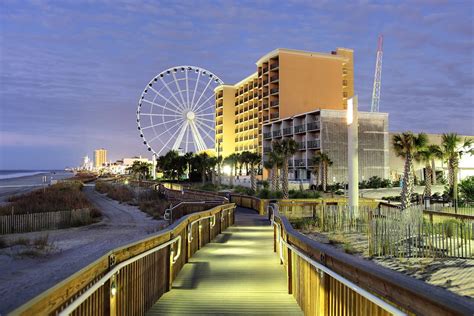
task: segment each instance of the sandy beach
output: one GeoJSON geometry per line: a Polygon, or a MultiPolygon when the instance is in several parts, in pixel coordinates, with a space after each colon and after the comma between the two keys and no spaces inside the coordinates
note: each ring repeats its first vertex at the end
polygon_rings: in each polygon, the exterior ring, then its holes
{"type": "Polygon", "coordinates": [[[40,188],[44,185],[43,182],[43,178],[45,175],[47,180],[46,185],[50,184],[52,180],[61,180],[73,177],[73,173],[64,171],[46,171],[41,173],[19,177],[13,178],[4,179],[0,179],[0,204],[5,203],[10,196],[24,193],[40,188]]]}

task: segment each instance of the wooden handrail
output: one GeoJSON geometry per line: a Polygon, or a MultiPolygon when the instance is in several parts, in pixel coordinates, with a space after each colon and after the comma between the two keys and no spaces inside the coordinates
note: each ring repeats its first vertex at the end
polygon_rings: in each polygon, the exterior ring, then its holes
{"type": "MultiPolygon", "coordinates": [[[[372,262],[339,251],[330,246],[315,241],[294,229],[286,217],[280,214],[275,210],[273,216],[275,221],[281,225],[282,229],[281,235],[284,241],[310,258],[368,291],[410,313],[425,315],[471,315],[474,311],[474,303],[470,300],[440,288],[428,284],[422,281],[409,277],[380,266],[372,262]]],[[[311,288],[315,285],[311,284],[312,278],[305,280],[303,271],[294,271],[303,264],[295,265],[290,249],[286,249],[279,255],[286,259],[287,265],[289,282],[289,288],[304,311],[311,307],[309,302],[304,300],[304,288],[297,290],[293,289],[290,285],[301,286],[307,282],[311,283],[303,286],[311,288]],[[302,279],[292,280],[302,275],[302,279]]],[[[318,295],[323,296],[337,295],[341,293],[350,293],[334,280],[327,281],[322,278],[318,280],[319,284],[325,282],[318,295]],[[331,292],[334,287],[338,289],[335,294],[331,292]]],[[[340,296],[332,299],[343,301],[348,297],[340,296]]],[[[327,315],[328,311],[323,311],[318,314],[327,315]]],[[[280,251],[275,245],[274,250],[280,251]]],[[[346,309],[352,306],[345,306],[346,309]]],[[[273,213],[270,208],[269,212],[273,213]]],[[[327,304],[331,304],[328,300],[327,304]]]]}
{"type": "Polygon", "coordinates": [[[54,315],[66,308],[69,304],[95,284],[116,267],[130,259],[145,253],[163,244],[170,243],[165,247],[134,261],[133,265],[121,268],[120,273],[115,273],[111,276],[81,304],[77,310],[81,315],[114,314],[144,314],[160,296],[170,289],[170,285],[184,265],[193,254],[204,245],[209,242],[221,232],[234,223],[234,214],[235,204],[231,203],[217,206],[202,212],[186,215],[165,229],[154,235],[136,242],[114,249],[87,266],[13,311],[10,315],[54,315]],[[181,239],[180,250],[177,244],[169,241],[181,239]],[[188,225],[200,220],[200,225],[188,225]],[[193,237],[191,241],[187,241],[189,234],[193,237]],[[179,258],[174,254],[180,252],[179,258]]]}

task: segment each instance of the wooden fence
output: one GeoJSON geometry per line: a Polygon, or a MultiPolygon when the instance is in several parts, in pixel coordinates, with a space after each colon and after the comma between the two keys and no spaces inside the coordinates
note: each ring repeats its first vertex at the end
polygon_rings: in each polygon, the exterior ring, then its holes
{"type": "Polygon", "coordinates": [[[13,311],[11,315],[56,315],[62,313],[74,315],[144,315],[147,311],[165,292],[169,291],[172,283],[184,265],[193,254],[223,231],[234,223],[234,204],[227,204],[218,206],[206,211],[187,215],[153,236],[113,250],[60,283],[13,311]]]}
{"type": "Polygon", "coordinates": [[[34,213],[24,214],[17,214],[2,216],[0,216],[0,234],[5,234],[20,233],[44,230],[65,228],[78,225],[89,223],[92,221],[90,209],[76,209],[78,210],[51,212],[34,213]]]}

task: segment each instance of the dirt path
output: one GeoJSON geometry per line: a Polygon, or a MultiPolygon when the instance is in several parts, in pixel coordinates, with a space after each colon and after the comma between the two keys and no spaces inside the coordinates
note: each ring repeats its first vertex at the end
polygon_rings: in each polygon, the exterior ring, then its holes
{"type": "Polygon", "coordinates": [[[101,222],[87,226],[67,229],[8,235],[5,239],[17,239],[21,237],[32,239],[47,234],[57,250],[52,254],[42,258],[23,258],[13,257],[5,250],[0,252],[0,315],[5,314],[89,264],[113,248],[138,240],[161,228],[166,224],[162,221],[154,220],[133,206],[120,204],[96,192],[92,186],[86,186],[84,191],[95,206],[102,211],[103,217],[101,222]]]}

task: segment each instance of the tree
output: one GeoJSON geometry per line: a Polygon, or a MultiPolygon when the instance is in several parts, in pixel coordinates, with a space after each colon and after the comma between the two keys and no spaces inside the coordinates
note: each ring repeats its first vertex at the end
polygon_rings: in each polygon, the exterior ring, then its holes
{"type": "Polygon", "coordinates": [[[236,173],[237,166],[238,160],[237,154],[234,153],[224,158],[224,164],[225,164],[229,165],[231,170],[230,172],[230,176],[229,185],[232,186],[233,186],[234,181],[234,177],[236,173]]]}
{"type": "Polygon", "coordinates": [[[240,153],[240,159],[241,165],[245,166],[246,171],[245,175],[247,175],[249,174],[249,170],[250,160],[252,153],[249,151],[242,151],[244,152],[240,153]]]}
{"type": "Polygon", "coordinates": [[[150,172],[151,164],[146,162],[135,160],[131,166],[126,169],[130,173],[140,181],[147,178],[150,172]]]}
{"type": "Polygon", "coordinates": [[[282,190],[284,199],[288,199],[288,159],[292,157],[298,150],[298,143],[293,139],[284,139],[280,141],[275,141],[271,144],[274,151],[282,160],[282,190]]]}
{"type": "Polygon", "coordinates": [[[332,161],[326,153],[323,153],[319,152],[318,155],[320,156],[321,174],[322,190],[326,192],[328,180],[328,173],[329,165],[330,167],[333,163],[332,161]]]}
{"type": "Polygon", "coordinates": [[[442,152],[439,146],[435,145],[430,145],[425,148],[419,151],[415,159],[425,164],[425,182],[424,197],[431,197],[431,186],[433,182],[434,171],[432,168],[432,161],[436,158],[442,158],[442,152]]]}
{"type": "Polygon", "coordinates": [[[459,161],[461,157],[465,154],[474,155],[473,140],[471,139],[465,138],[463,143],[461,138],[458,134],[454,133],[449,133],[447,134],[443,134],[442,139],[441,148],[443,157],[446,161],[448,165],[448,181],[451,195],[457,211],[458,189],[458,181],[457,177],[459,165],[459,161]]]}
{"type": "Polygon", "coordinates": [[[316,188],[318,188],[320,183],[321,170],[322,166],[321,161],[321,157],[320,152],[312,157],[312,161],[313,167],[312,172],[315,176],[316,182],[316,188]]]}
{"type": "Polygon", "coordinates": [[[201,174],[202,184],[205,184],[206,180],[206,176],[210,167],[212,163],[211,158],[207,153],[201,153],[199,154],[194,156],[192,164],[195,169],[201,174]]]}
{"type": "Polygon", "coordinates": [[[223,159],[223,157],[222,156],[218,156],[217,158],[216,156],[217,173],[217,183],[220,187],[221,183],[221,178],[222,174],[221,170],[223,159]]]}
{"type": "Polygon", "coordinates": [[[414,189],[413,160],[417,153],[425,148],[427,144],[427,138],[426,134],[422,133],[415,135],[411,132],[405,132],[400,134],[395,134],[392,139],[392,145],[397,156],[404,158],[404,170],[401,195],[401,208],[405,209],[409,207],[411,203],[411,199],[414,189]]]}
{"type": "Polygon", "coordinates": [[[280,156],[273,151],[271,152],[270,152],[268,156],[268,160],[264,162],[264,167],[270,171],[271,187],[270,185],[271,191],[278,191],[279,189],[278,170],[282,165],[282,160],[280,156]]]}
{"type": "Polygon", "coordinates": [[[179,180],[185,173],[187,166],[187,161],[185,156],[180,156],[178,152],[174,150],[171,150],[163,156],[158,157],[157,162],[157,169],[162,172],[165,178],[174,179],[179,180]]]}
{"type": "Polygon", "coordinates": [[[255,153],[249,152],[246,158],[250,167],[251,187],[251,188],[255,193],[257,191],[256,178],[256,169],[259,165],[261,162],[261,157],[259,154],[255,153]]]}
{"type": "Polygon", "coordinates": [[[462,180],[459,185],[459,189],[461,197],[465,202],[473,202],[474,200],[474,176],[469,176],[462,180]]]}

